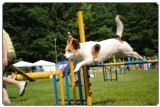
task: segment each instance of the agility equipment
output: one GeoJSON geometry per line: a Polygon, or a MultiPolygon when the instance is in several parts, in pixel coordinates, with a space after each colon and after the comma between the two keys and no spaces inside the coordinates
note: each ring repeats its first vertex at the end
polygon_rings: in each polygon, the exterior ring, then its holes
{"type": "Polygon", "coordinates": [[[116,80],[117,82],[118,78],[117,75],[117,71],[114,66],[109,66],[107,67],[103,66],[103,80],[105,81],[109,81],[110,80],[111,81],[116,80]]]}
{"type": "Polygon", "coordinates": [[[63,71],[60,71],[54,75],[53,76],[54,90],[56,102],[56,105],[59,105],[61,101],[61,105],[69,104],[68,105],[74,104],[74,105],[78,104],[83,105],[86,100],[84,100],[82,91],[81,76],[81,71],[78,71],[77,76],[78,74],[78,80],[76,80],[77,84],[78,82],[78,86],[77,88],[76,85],[75,81],[74,76],[74,71],[73,62],[70,62],[69,67],[67,65],[64,69],[64,74],[63,71]],[[76,93],[77,95],[76,90],[78,87],[79,94],[79,99],[77,99],[76,93]],[[69,75],[71,78],[71,84],[69,84],[69,75]],[[65,78],[63,81],[63,77],[65,78]],[[60,97],[59,99],[59,95],[60,93],[60,97]],[[57,82],[57,77],[58,79],[59,81],[58,80],[57,82]],[[59,84],[58,86],[58,82],[59,82],[59,84]],[[63,91],[65,90],[66,92],[63,91]],[[65,84],[64,82],[65,80],[65,84]],[[70,87],[71,85],[71,89],[70,87]],[[66,98],[65,96],[66,94],[66,98]],[[59,90],[58,88],[59,87],[59,90]]]}
{"type": "MultiPolygon", "coordinates": [[[[61,106],[66,104],[66,101],[68,105],[72,104],[77,105],[77,101],[80,101],[80,105],[83,105],[84,103],[88,105],[92,105],[92,100],[91,95],[92,93],[90,88],[89,75],[88,71],[90,67],[106,67],[107,69],[107,66],[125,65],[140,63],[144,63],[153,62],[155,61],[140,61],[138,62],[123,62],[115,63],[117,62],[112,63],[102,64],[90,64],[83,66],[83,71],[84,83],[83,87],[84,85],[85,96],[85,100],[83,100],[83,97],[81,83],[81,77],[82,76],[78,75],[82,73],[79,71],[77,72],[78,76],[79,95],[79,97],[81,98],[77,99],[76,94],[77,94],[76,92],[75,81],[74,76],[73,63],[70,63],[71,65],[65,67],[64,70],[64,74],[63,71],[60,71],[54,75],[53,74],[54,90],[56,101],[56,105],[58,105],[60,104],[59,101],[61,101],[61,106]],[[70,87],[68,80],[69,82],[68,78],[69,72],[70,72],[71,80],[71,89],[70,91],[69,85],[70,87]],[[57,78],[58,76],[59,82],[59,88],[58,90],[57,78]],[[64,82],[63,77],[65,78],[65,87],[63,82],[63,80],[64,82]],[[66,92],[65,94],[64,90],[65,88],[66,92]],[[72,99],[71,97],[71,93],[72,91],[72,99]],[[60,95],[60,100],[59,97],[59,93],[60,95]],[[65,96],[66,93],[66,98],[65,96]],[[68,70],[70,69],[70,71],[68,70]]],[[[83,22],[82,11],[79,11],[78,14],[79,31],[80,35],[80,42],[85,42],[85,38],[84,27],[83,22]]],[[[158,59],[157,61],[154,62],[158,62],[158,59]]]]}
{"type": "Polygon", "coordinates": [[[156,63],[159,61],[157,60],[144,60],[140,61],[136,61],[124,62],[111,63],[101,64],[92,64],[86,65],[89,67],[97,67],[110,66],[123,65],[137,64],[151,63],[156,63]]]}
{"type": "MultiPolygon", "coordinates": [[[[85,94],[87,105],[92,105],[92,101],[91,94],[92,93],[90,88],[88,76],[89,77],[87,70],[88,72],[87,68],[88,70],[87,66],[83,66],[83,71],[84,69],[83,73],[84,71],[83,75],[84,73],[84,80],[85,90],[85,94]]],[[[79,28],[80,38],[80,42],[85,42],[85,34],[84,29],[83,18],[82,11],[79,11],[78,14],[78,20],[79,28]]]]}
{"type": "MultiPolygon", "coordinates": [[[[59,105],[58,89],[57,84],[56,77],[60,78],[59,79],[60,92],[61,98],[61,104],[64,105],[65,105],[65,101],[67,101],[67,104],[70,105],[71,103],[72,100],[73,102],[74,105],[77,104],[77,101],[80,101],[80,105],[83,105],[85,101],[87,105],[92,105],[91,92],[92,94],[90,87],[91,84],[89,82],[89,77],[88,70],[89,70],[87,66],[83,66],[83,70],[84,84],[85,95],[85,99],[84,101],[83,98],[82,89],[80,71],[77,72],[78,78],[79,94],[79,98],[80,96],[79,100],[76,99],[75,84],[74,76],[73,63],[71,63],[69,68],[65,67],[64,72],[65,76],[65,80],[67,100],[65,100],[64,93],[64,89],[62,77],[62,72],[60,72],[57,74],[53,76],[54,86],[55,90],[56,104],[59,105]],[[70,72],[71,72],[70,74],[72,83],[72,87],[73,101],[72,99],[71,101],[68,80],[68,74],[69,70],[68,70],[70,67],[70,72]]],[[[78,20],[79,28],[80,38],[80,42],[85,42],[85,38],[84,29],[83,20],[82,11],[78,11],[78,20]]]]}
{"type": "Polygon", "coordinates": [[[10,67],[10,68],[20,74],[20,75],[19,74],[18,78],[21,78],[21,76],[20,76],[21,75],[27,79],[31,82],[35,81],[36,80],[26,74],[25,72],[13,66],[10,67]]]}
{"type": "MultiPolygon", "coordinates": [[[[33,79],[43,79],[50,78],[50,76],[55,74],[56,72],[55,70],[54,72],[52,71],[49,72],[49,71],[45,72],[32,72],[28,73],[23,73],[23,75],[20,74],[14,74],[13,77],[14,79],[19,80],[23,80],[28,79],[26,77],[29,77],[33,79]],[[24,75],[25,74],[25,76],[24,75]]],[[[23,71],[22,70],[22,72],[23,72],[23,71]]]]}
{"type": "Polygon", "coordinates": [[[97,70],[93,67],[92,66],[89,70],[89,75],[94,75],[95,78],[96,74],[97,70]]]}

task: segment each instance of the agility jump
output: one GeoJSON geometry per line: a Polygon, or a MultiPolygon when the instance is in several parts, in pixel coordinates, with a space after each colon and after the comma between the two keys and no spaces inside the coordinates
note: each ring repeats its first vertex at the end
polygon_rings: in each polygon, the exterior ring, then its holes
{"type": "Polygon", "coordinates": [[[113,81],[111,80],[116,80],[117,81],[118,80],[117,71],[118,70],[114,70],[114,73],[108,69],[108,71],[106,68],[111,66],[126,65],[137,64],[152,63],[158,63],[158,60],[147,60],[149,61],[145,60],[141,60],[143,61],[135,61],[121,62],[113,63],[99,64],[88,64],[87,67],[103,67],[104,68],[103,71],[103,80],[105,81],[109,80],[113,81]],[[114,74],[114,78],[113,76],[114,74]]]}
{"type": "MultiPolygon", "coordinates": [[[[136,64],[149,63],[158,62],[158,60],[150,60],[148,61],[129,62],[123,62],[115,63],[99,64],[92,64],[84,65],[83,68],[84,81],[85,95],[85,100],[84,99],[83,101],[83,97],[81,92],[83,91],[79,91],[80,95],[81,96],[80,100],[78,100],[77,100],[75,94],[76,96],[75,89],[75,83],[73,77],[74,79],[73,74],[74,76],[73,68],[73,65],[70,65],[71,72],[72,72],[73,72],[73,73],[71,73],[72,82],[73,99],[73,100],[70,99],[69,85],[67,81],[68,81],[68,70],[66,69],[69,69],[65,67],[65,74],[66,86],[66,90],[67,100],[65,100],[64,94],[64,90],[62,77],[62,73],[59,73],[57,76],[59,77],[60,89],[61,100],[60,100],[62,105],[65,105],[65,101],[67,101],[68,104],[71,104],[71,101],[72,101],[73,101],[75,105],[77,102],[78,101],[83,102],[81,103],[82,105],[84,100],[88,106],[89,105],[92,105],[92,101],[91,94],[92,93],[90,87],[89,77],[88,73],[89,67],[105,67],[109,66],[124,65],[136,64]]],[[[83,21],[82,12],[83,11],[79,11],[78,14],[79,31],[80,35],[80,43],[85,42],[85,37],[83,21]]],[[[57,86],[56,75],[53,76],[54,80],[55,93],[56,99],[56,104],[59,105],[58,89],[57,86]]],[[[79,88],[79,90],[80,90],[83,88],[79,88]]],[[[139,55],[140,59],[142,58],[139,55]]],[[[81,82],[80,80],[79,82],[81,82]]],[[[79,74],[79,71],[78,72],[79,74]]]]}
{"type": "Polygon", "coordinates": [[[54,90],[56,101],[56,105],[59,105],[60,104],[59,101],[61,101],[61,106],[62,105],[65,105],[67,101],[68,106],[69,105],[74,104],[75,106],[78,102],[81,106],[82,105],[87,101],[83,99],[82,87],[81,80],[81,73],[82,72],[78,71],[78,83],[79,95],[79,99],[77,99],[76,92],[76,86],[74,76],[74,71],[73,62],[74,61],[70,62],[69,67],[67,65],[64,69],[64,72],[65,80],[63,81],[63,73],[62,73],[63,71],[59,71],[59,73],[55,74],[53,77],[54,86],[54,90]],[[71,93],[70,90],[69,79],[68,72],[69,74],[69,70],[70,68],[71,84],[71,93]],[[58,91],[57,76],[59,79],[59,88],[60,88],[58,91]],[[63,83],[65,81],[65,85],[64,87],[64,83],[63,83]],[[59,92],[60,94],[60,99],[59,96],[59,92]],[[72,97],[71,95],[72,93],[72,97]],[[66,94],[66,98],[65,96],[66,94]]]}
{"type": "MultiPolygon", "coordinates": [[[[80,105],[83,105],[85,101],[87,105],[92,105],[91,93],[89,80],[88,67],[86,66],[84,66],[83,70],[84,84],[85,96],[85,100],[83,100],[82,88],[81,81],[80,71],[76,72],[78,73],[78,78],[79,94],[79,98],[80,96],[79,100],[76,99],[76,93],[74,77],[74,71],[73,62],[71,62],[70,65],[71,76],[72,86],[73,100],[71,100],[70,95],[68,80],[68,72],[69,72],[67,67],[66,66],[64,70],[65,76],[66,90],[67,100],[65,100],[64,93],[64,89],[62,77],[62,72],[60,72],[57,74],[53,76],[54,86],[55,90],[56,104],[59,105],[58,89],[57,85],[56,76],[58,76],[59,80],[60,90],[61,100],[60,100],[62,105],[65,105],[65,101],[67,101],[67,104],[71,105],[71,101],[73,101],[73,104],[77,104],[77,100],[78,101],[80,101],[80,105]]],[[[85,38],[84,29],[83,20],[82,11],[79,11],[78,14],[79,31],[80,33],[80,40],[81,42],[85,42],[85,38]]]]}
{"type": "Polygon", "coordinates": [[[110,66],[123,65],[137,64],[151,63],[158,63],[158,60],[147,60],[149,61],[145,60],[147,61],[143,60],[141,61],[137,61],[123,62],[112,63],[100,64],[89,64],[86,66],[91,67],[97,67],[110,66]]]}

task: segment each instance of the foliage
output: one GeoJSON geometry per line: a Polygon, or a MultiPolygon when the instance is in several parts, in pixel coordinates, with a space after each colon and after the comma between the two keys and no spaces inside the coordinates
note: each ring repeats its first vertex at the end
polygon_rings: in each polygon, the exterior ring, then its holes
{"type": "Polygon", "coordinates": [[[158,5],[155,3],[5,3],[3,6],[3,27],[10,35],[14,45],[17,55],[17,60],[22,59],[27,61],[34,62],[41,59],[47,60],[55,62],[55,43],[54,39],[57,39],[56,47],[57,51],[58,60],[62,60],[67,38],[66,34],[70,29],[74,33],[75,37],[79,39],[79,31],[77,17],[77,12],[82,9],[83,15],[85,28],[86,40],[89,41],[91,40],[98,41],[110,38],[114,36],[116,32],[115,15],[119,14],[124,24],[124,28],[123,39],[129,42],[136,51],[142,55],[153,55],[158,53],[158,5]]]}

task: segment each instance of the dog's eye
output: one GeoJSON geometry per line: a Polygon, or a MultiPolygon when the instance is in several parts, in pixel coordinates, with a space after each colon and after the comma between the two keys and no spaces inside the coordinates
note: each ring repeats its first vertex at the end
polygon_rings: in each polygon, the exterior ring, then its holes
{"type": "Polygon", "coordinates": [[[68,50],[68,52],[71,52],[71,50],[68,50]]]}

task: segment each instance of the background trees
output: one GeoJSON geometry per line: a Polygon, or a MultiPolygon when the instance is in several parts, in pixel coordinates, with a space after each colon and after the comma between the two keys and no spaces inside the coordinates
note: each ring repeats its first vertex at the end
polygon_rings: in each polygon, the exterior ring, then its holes
{"type": "Polygon", "coordinates": [[[66,44],[67,37],[66,32],[70,30],[73,32],[76,38],[79,38],[79,31],[77,17],[77,13],[79,10],[83,10],[83,14],[85,29],[86,39],[87,41],[91,40],[98,41],[114,37],[116,32],[115,15],[119,14],[124,24],[124,28],[123,39],[129,42],[136,51],[142,55],[150,56],[158,53],[158,5],[155,3],[5,3],[3,6],[3,27],[10,35],[14,45],[17,55],[17,60],[23,60],[27,61],[34,62],[41,59],[47,60],[55,62],[55,58],[54,41],[55,37],[57,40],[57,52],[58,60],[62,60],[63,58],[64,51],[66,44]]]}

